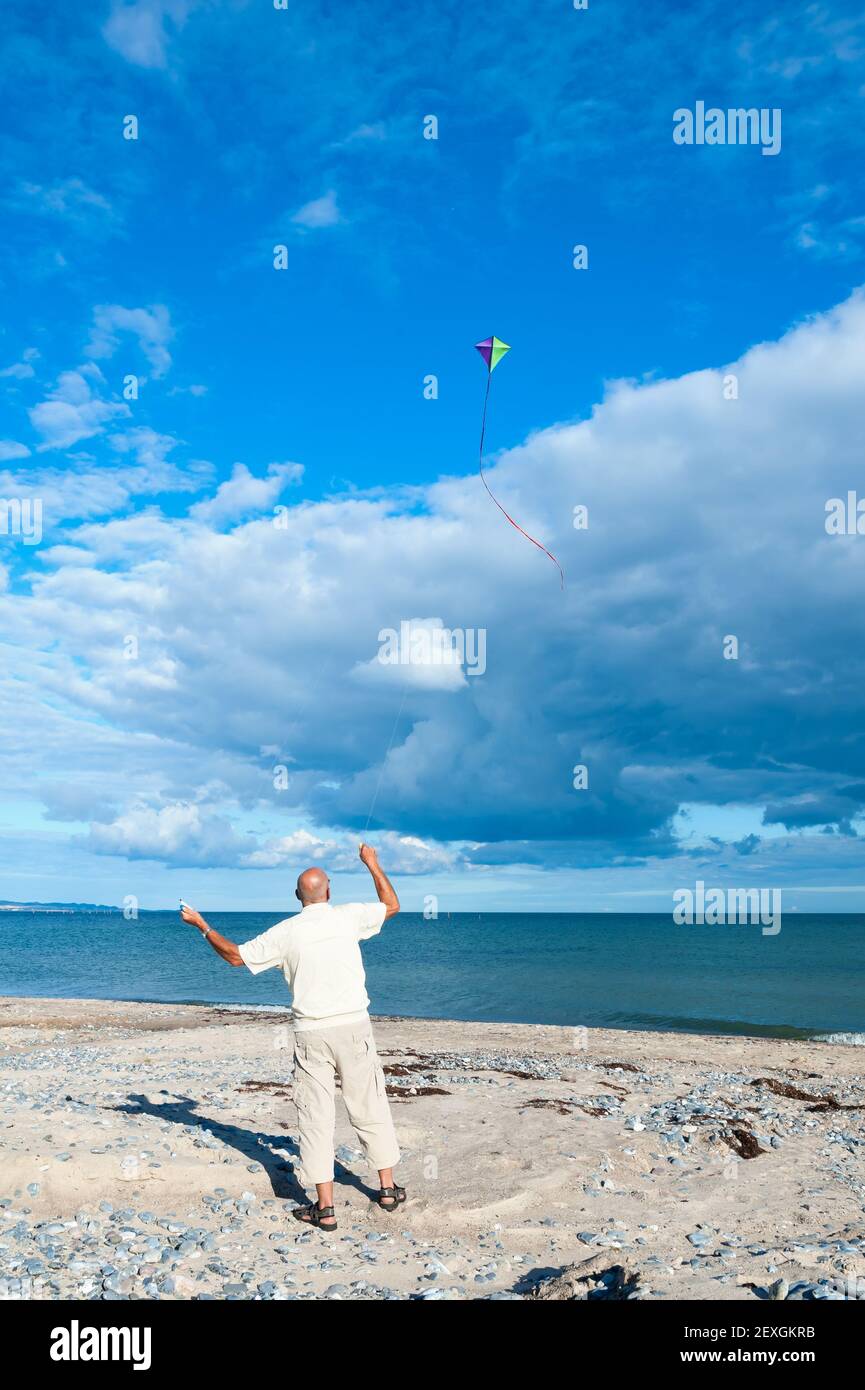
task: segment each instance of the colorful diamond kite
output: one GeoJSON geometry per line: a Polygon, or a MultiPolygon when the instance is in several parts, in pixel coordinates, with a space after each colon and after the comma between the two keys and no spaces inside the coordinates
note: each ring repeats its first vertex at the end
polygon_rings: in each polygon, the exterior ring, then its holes
{"type": "Polygon", "coordinates": [[[475,345],[477,350],[486,362],[490,373],[494,370],[498,363],[509,350],[510,346],[494,335],[489,338],[475,345]]]}

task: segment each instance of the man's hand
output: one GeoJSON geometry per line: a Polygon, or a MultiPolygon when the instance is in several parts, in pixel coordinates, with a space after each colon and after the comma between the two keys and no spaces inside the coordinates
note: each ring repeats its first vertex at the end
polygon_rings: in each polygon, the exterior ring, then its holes
{"type": "Polygon", "coordinates": [[[180,910],[181,917],[185,923],[196,926],[200,930],[206,930],[206,924],[201,914],[191,907],[184,905],[180,910]]]}
{"type": "Polygon", "coordinates": [[[377,864],[377,854],[375,849],[371,846],[361,842],[359,850],[359,856],[362,862],[370,869],[377,864]]]}

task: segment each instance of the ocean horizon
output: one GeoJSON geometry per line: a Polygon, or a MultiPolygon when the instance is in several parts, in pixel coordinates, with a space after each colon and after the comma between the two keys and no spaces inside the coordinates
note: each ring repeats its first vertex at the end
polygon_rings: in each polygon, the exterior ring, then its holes
{"type": "MultiPolygon", "coordinates": [[[[669,913],[479,913],[473,910],[426,920],[421,913],[403,912],[363,947],[371,1012],[378,1015],[695,1033],[831,1039],[865,1044],[865,1005],[861,984],[865,967],[865,914],[787,914],[777,935],[763,935],[759,925],[677,926],[669,913]]],[[[17,997],[86,998],[284,1010],[291,1000],[279,970],[258,975],[226,966],[173,911],[142,911],[130,922],[116,911],[54,911],[11,912],[0,916],[0,994],[17,997]]],[[[207,912],[214,927],[241,943],[290,914],[275,912],[207,912]]]]}

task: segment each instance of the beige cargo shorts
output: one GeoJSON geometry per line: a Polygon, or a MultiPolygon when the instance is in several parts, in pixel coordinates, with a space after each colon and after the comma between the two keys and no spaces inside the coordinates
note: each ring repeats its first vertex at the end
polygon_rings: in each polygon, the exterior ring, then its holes
{"type": "Polygon", "coordinates": [[[371,1166],[379,1170],[393,1167],[400,1157],[386,1092],[385,1079],[378,1057],[370,1021],[327,1029],[300,1031],[294,1034],[294,1096],[298,1114],[301,1179],[305,1186],[332,1181],[334,1173],[335,1083],[339,1076],[346,1110],[371,1166]]]}

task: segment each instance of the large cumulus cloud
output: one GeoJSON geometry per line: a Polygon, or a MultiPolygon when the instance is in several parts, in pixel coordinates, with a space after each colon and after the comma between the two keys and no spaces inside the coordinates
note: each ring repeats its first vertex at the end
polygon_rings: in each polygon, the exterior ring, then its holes
{"type": "MultiPolygon", "coordinates": [[[[112,804],[91,842],[104,852],[143,852],[237,863],[251,853],[259,865],[286,862],[273,829],[282,817],[347,834],[370,826],[426,842],[462,842],[467,862],[636,862],[673,853],[672,818],[683,803],[765,805],[767,824],[852,827],[865,796],[861,717],[861,606],[865,537],[827,535],[824,503],[858,484],[865,417],[865,298],[858,293],[837,309],[793,328],[780,342],[755,346],[739,361],[664,382],[613,382],[590,420],[552,426],[499,457],[489,477],[503,504],[560,556],[568,579],[562,595],[553,566],[503,522],[474,477],[445,477],[424,491],[303,501],[232,526],[216,505],[199,502],[180,520],[149,506],[109,521],[89,521],[48,536],[40,570],[32,556],[30,591],[4,594],[0,603],[10,646],[6,699],[43,707],[57,757],[80,769],[94,804],[75,806],[75,818],[99,821],[96,802],[112,804]],[[420,616],[425,624],[486,633],[486,670],[427,680],[399,665],[375,667],[381,633],[420,616]],[[261,815],[261,832],[240,848],[219,805],[261,815]],[[198,804],[206,784],[213,820],[160,814],[160,804],[198,804]],[[573,529],[574,507],[588,507],[588,529],[573,529]],[[737,637],[739,660],[724,660],[723,642],[737,637]],[[588,769],[588,787],[572,786],[577,764],[588,769]]],[[[35,740],[27,755],[9,753],[11,782],[45,783],[45,797],[64,800],[35,740]]],[[[259,496],[273,500],[272,471],[259,496]]]]}

